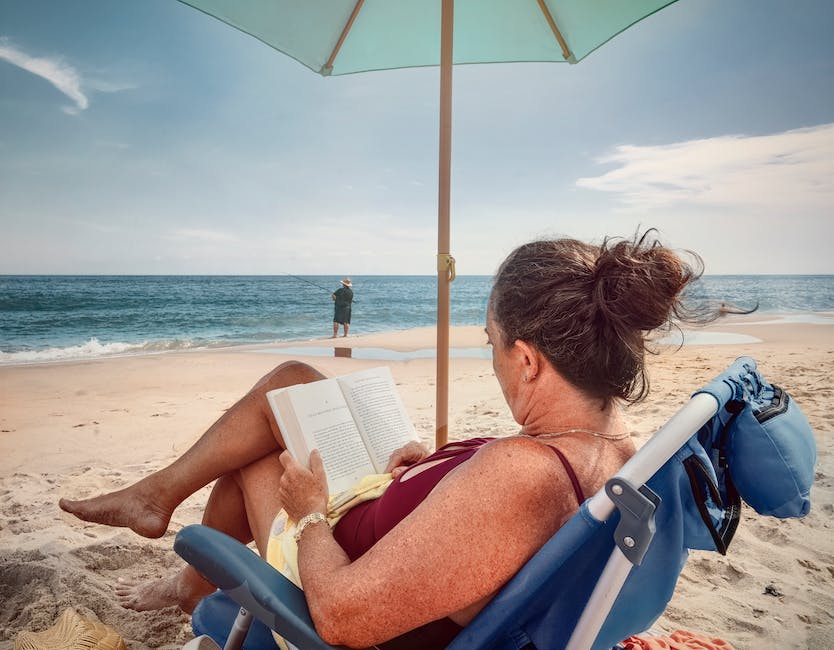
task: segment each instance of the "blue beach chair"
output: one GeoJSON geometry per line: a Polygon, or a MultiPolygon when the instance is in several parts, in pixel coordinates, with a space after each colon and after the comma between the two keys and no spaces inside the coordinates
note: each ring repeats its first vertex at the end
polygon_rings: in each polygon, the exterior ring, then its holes
{"type": "MultiPolygon", "coordinates": [[[[664,611],[691,548],[725,552],[738,524],[741,499],[762,515],[797,517],[808,513],[816,453],[813,434],[804,416],[785,391],[764,381],[751,358],[743,357],[695,395],[566,523],[453,641],[449,649],[529,649],[608,650],[627,637],[648,629],[664,611]]],[[[222,590],[202,600],[191,619],[197,638],[185,647],[267,648],[275,647],[268,629],[277,630],[289,643],[303,650],[332,648],[317,636],[302,591],[246,547],[224,534],[203,526],[187,526],[176,536],[175,551],[222,590]]]]}

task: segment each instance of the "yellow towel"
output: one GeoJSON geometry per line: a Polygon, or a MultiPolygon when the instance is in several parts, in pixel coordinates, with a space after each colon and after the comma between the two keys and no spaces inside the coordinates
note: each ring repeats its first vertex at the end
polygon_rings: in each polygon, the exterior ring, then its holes
{"type": "MultiPolygon", "coordinates": [[[[298,567],[298,550],[294,535],[296,528],[295,522],[290,521],[285,511],[281,510],[273,521],[266,553],[266,561],[301,589],[302,587],[298,567]]],[[[327,517],[329,525],[333,527],[350,509],[363,502],[375,499],[382,495],[392,480],[391,474],[373,474],[364,477],[350,489],[329,498],[327,517]]],[[[286,650],[287,646],[279,636],[273,632],[274,637],[279,647],[286,650]]]]}
{"type": "MultiPolygon", "coordinates": [[[[265,560],[302,589],[301,581],[298,574],[297,547],[294,537],[296,523],[289,520],[285,511],[281,510],[273,521],[265,560]]],[[[330,496],[327,515],[329,525],[333,528],[346,512],[362,502],[375,499],[382,495],[392,480],[391,474],[375,474],[365,476],[351,488],[339,494],[330,496]]]]}

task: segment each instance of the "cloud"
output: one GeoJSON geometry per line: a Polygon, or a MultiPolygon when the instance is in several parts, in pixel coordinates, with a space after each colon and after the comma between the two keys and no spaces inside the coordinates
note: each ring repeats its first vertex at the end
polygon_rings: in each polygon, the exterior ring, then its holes
{"type": "Polygon", "coordinates": [[[174,229],[162,237],[179,241],[186,241],[194,243],[225,243],[237,241],[237,236],[229,232],[205,229],[191,229],[182,228],[174,229]]]}
{"type": "Polygon", "coordinates": [[[575,182],[578,187],[617,194],[625,206],[643,210],[671,205],[708,208],[733,208],[771,213],[788,209],[793,212],[816,213],[822,210],[830,211],[834,203],[834,124],[824,124],[775,134],[757,136],[731,135],[656,146],[623,145],[615,148],[612,153],[598,159],[599,163],[616,165],[613,169],[595,177],[580,178],[575,182]]]}
{"type": "Polygon", "coordinates": [[[98,79],[87,79],[85,82],[85,86],[99,92],[106,93],[116,93],[135,89],[139,87],[139,85],[133,82],[98,79]]]}
{"type": "Polygon", "coordinates": [[[10,43],[8,39],[0,36],[0,59],[4,60],[46,80],[74,102],[76,106],[64,107],[66,112],[74,114],[89,107],[89,101],[86,95],[81,91],[81,79],[77,71],[59,58],[32,57],[10,43]]]}

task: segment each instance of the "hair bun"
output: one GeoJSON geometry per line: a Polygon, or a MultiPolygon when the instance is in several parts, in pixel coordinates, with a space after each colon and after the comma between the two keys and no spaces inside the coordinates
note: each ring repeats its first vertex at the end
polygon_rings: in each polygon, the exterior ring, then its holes
{"type": "Polygon", "coordinates": [[[683,302],[685,286],[700,275],[701,259],[691,253],[696,264],[689,263],[657,242],[651,230],[630,240],[607,239],[599,246],[567,238],[529,242],[515,249],[502,264],[495,278],[488,308],[489,317],[497,324],[504,346],[520,340],[535,346],[565,379],[588,394],[605,400],[620,399],[631,402],[640,401],[648,392],[648,382],[644,361],[647,348],[646,332],[671,324],[672,317],[688,320],[689,307],[683,302]]]}
{"type": "Polygon", "coordinates": [[[606,240],[601,246],[593,270],[592,298],[595,306],[609,324],[616,329],[633,329],[645,331],[659,328],[667,323],[681,292],[694,275],[671,250],[663,247],[656,241],[647,242],[647,232],[637,242],[626,240],[606,240]]]}

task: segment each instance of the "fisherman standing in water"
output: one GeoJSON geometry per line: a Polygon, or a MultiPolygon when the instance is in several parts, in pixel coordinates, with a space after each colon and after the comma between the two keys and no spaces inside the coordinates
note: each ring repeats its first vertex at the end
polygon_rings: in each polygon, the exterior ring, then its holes
{"type": "Polygon", "coordinates": [[[331,296],[334,301],[333,333],[332,338],[337,336],[339,324],[343,325],[344,332],[343,336],[347,337],[351,318],[351,306],[353,298],[352,283],[350,278],[346,278],[340,281],[343,286],[336,290],[331,296]]]}

